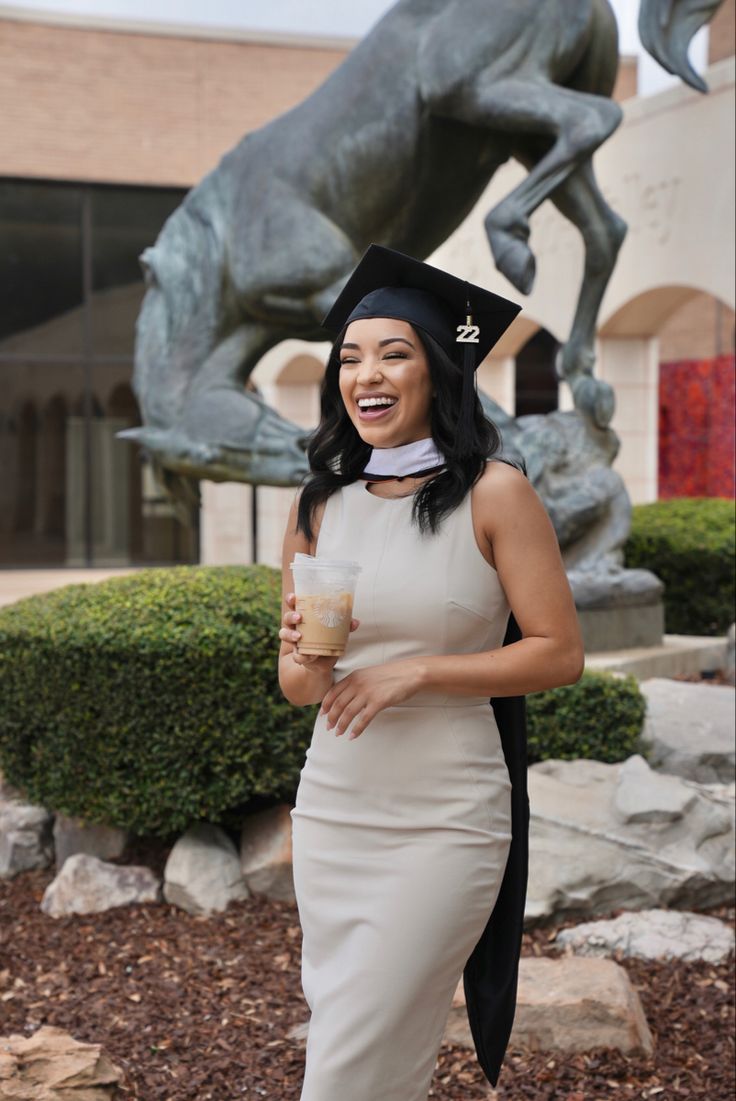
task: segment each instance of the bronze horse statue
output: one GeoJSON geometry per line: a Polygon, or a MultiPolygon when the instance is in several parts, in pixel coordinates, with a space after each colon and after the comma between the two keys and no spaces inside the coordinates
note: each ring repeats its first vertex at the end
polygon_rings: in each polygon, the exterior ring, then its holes
{"type": "MultiPolygon", "coordinates": [[[[326,340],[320,322],[369,242],[374,241],[425,259],[455,230],[475,204],[496,170],[513,156],[528,169],[527,177],[485,216],[485,229],[496,266],[522,295],[531,292],[536,264],[529,243],[529,215],[548,197],[581,232],[585,245],[585,266],[571,333],[558,354],[557,373],[570,384],[576,408],[601,429],[609,423],[615,407],[611,388],[593,376],[595,317],[628,227],[603,199],[595,179],[591,156],[619,125],[623,111],[610,99],[618,68],[618,32],[608,0],[399,0],[320,87],[302,103],[241,140],[185,198],[141,257],[147,288],[137,323],[134,384],[145,426],[121,434],[146,446],[164,483],[179,500],[195,500],[199,478],[292,486],[307,472],[304,433],[247,389],[249,376],[264,353],[284,339],[326,340]]],[[[687,46],[695,31],[712,17],[721,0],[640,0],[639,29],[645,48],[669,71],[703,92],[708,90],[687,60],[687,46]]]]}

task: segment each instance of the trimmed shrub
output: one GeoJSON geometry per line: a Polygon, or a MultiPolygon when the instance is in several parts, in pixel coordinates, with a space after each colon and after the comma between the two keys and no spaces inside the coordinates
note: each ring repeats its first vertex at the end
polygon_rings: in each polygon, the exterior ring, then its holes
{"type": "Polygon", "coordinates": [[[529,764],[552,758],[571,760],[578,758],[592,758],[608,764],[622,761],[634,753],[644,753],[639,742],[646,711],[646,701],[633,675],[622,677],[609,672],[586,670],[577,683],[530,694],[526,697],[529,764]]]}
{"type": "Polygon", "coordinates": [[[736,566],[736,547],[733,500],[722,498],[679,498],[634,506],[632,518],[632,530],[624,548],[625,566],[648,568],[664,582],[665,629],[667,633],[711,636],[725,634],[734,620],[736,596],[735,572],[736,566]]]}
{"type": "Polygon", "coordinates": [[[284,699],[279,689],[277,662],[281,596],[279,571],[265,567],[194,567],[147,570],[93,584],[75,585],[20,601],[0,610],[0,763],[8,782],[24,791],[30,800],[58,812],[129,829],[138,834],[170,836],[200,819],[226,824],[229,811],[259,797],[293,799],[317,708],[295,708],[284,699]]]}

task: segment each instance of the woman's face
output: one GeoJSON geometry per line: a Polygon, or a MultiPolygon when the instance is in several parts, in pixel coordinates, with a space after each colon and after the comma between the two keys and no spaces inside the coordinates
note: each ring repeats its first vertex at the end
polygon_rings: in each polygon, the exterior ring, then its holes
{"type": "Polygon", "coordinates": [[[425,350],[409,322],[385,318],[372,318],[353,321],[347,328],[340,351],[339,388],[346,409],[363,441],[377,448],[395,447],[431,436],[430,411],[433,390],[425,350]]]}

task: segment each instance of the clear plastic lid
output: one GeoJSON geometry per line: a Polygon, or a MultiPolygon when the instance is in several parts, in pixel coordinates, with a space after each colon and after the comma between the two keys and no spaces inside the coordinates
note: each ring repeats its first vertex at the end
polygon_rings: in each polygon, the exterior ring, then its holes
{"type": "Polygon", "coordinates": [[[321,558],[299,552],[295,552],[294,559],[290,564],[290,568],[299,567],[306,567],[310,569],[348,569],[356,572],[360,572],[362,568],[359,564],[353,561],[321,558]]]}

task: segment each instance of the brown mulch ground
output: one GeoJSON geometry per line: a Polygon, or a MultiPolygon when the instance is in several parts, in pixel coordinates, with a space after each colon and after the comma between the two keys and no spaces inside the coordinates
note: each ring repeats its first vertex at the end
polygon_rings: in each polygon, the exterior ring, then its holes
{"type": "MultiPolygon", "coordinates": [[[[0,1035],[32,1033],[44,1023],[67,1029],[78,1040],[98,1042],[126,1074],[121,1097],[129,1101],[237,1101],[242,1098],[299,1101],[305,1047],[286,1036],[291,1027],[308,1019],[299,976],[301,934],[295,905],[256,899],[231,904],[226,913],[199,919],[163,903],[121,907],[102,914],[51,919],[38,907],[53,870],[25,872],[11,880],[0,880],[0,1035]]],[[[473,1052],[455,1045],[442,1047],[429,1097],[441,1101],[600,1101],[655,1098],[732,1101],[734,1094],[734,958],[724,965],[622,961],[639,992],[656,1043],[653,1057],[627,1057],[606,1048],[575,1056],[509,1050],[495,1095],[477,1065],[473,1052]]],[[[558,955],[549,940],[557,926],[525,933],[524,954],[558,955]]],[[[149,850],[147,862],[160,871],[165,852],[149,850]]],[[[734,910],[723,907],[709,911],[733,924],[734,910]]]]}

